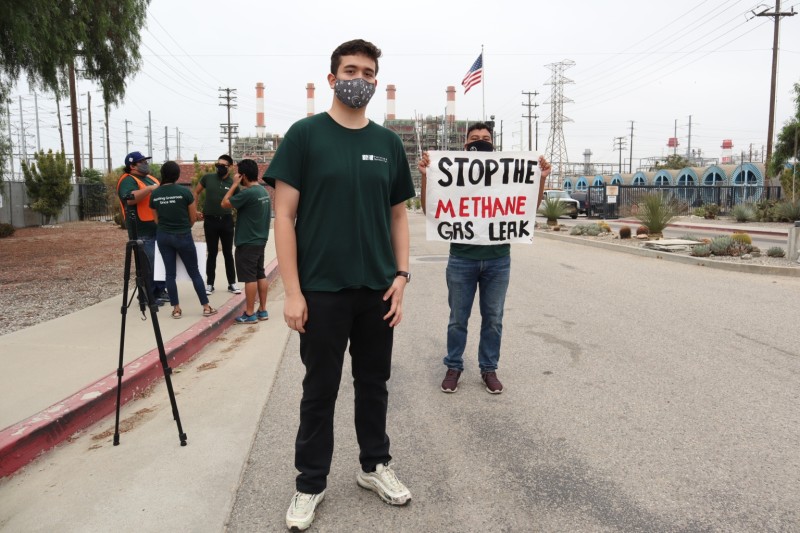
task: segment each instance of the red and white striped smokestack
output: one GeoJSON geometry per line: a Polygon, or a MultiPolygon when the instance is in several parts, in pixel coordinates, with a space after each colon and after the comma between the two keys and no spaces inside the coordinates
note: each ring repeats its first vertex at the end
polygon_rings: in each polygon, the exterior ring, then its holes
{"type": "Polygon", "coordinates": [[[263,82],[258,82],[256,86],[256,116],[257,120],[256,125],[256,134],[257,138],[263,138],[265,135],[264,106],[264,86],[263,82]]]}
{"type": "Polygon", "coordinates": [[[448,122],[455,122],[455,97],[456,91],[454,86],[447,86],[447,100],[446,113],[448,122]]]}
{"type": "Polygon", "coordinates": [[[396,89],[395,85],[391,84],[387,86],[387,120],[395,120],[396,116],[395,101],[396,89]]]}
{"type": "Polygon", "coordinates": [[[307,116],[312,116],[315,114],[314,97],[315,91],[315,87],[313,83],[308,83],[306,87],[307,93],[307,116]]]}

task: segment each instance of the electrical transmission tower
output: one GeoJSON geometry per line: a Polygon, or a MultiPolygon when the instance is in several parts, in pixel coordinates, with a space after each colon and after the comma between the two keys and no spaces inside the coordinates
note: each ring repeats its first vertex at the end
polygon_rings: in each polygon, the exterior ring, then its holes
{"type": "Polygon", "coordinates": [[[549,121],[551,125],[546,149],[545,156],[552,166],[552,171],[549,179],[551,186],[560,187],[565,177],[566,167],[568,160],[566,144],[563,131],[563,123],[573,121],[563,114],[563,104],[573,102],[564,96],[564,84],[575,83],[564,76],[564,71],[575,65],[575,61],[565,60],[561,62],[546,65],[552,72],[552,78],[545,84],[552,85],[551,99],[547,102],[551,108],[549,121]]]}
{"type": "Polygon", "coordinates": [[[623,149],[627,148],[627,141],[624,136],[614,137],[614,151],[619,151],[619,162],[618,171],[621,175],[622,171],[622,153],[623,149]]]}
{"type": "Polygon", "coordinates": [[[227,138],[228,144],[228,155],[232,155],[232,139],[238,138],[238,123],[231,123],[231,109],[237,108],[237,104],[234,102],[238,99],[235,95],[237,89],[227,88],[219,88],[220,93],[219,97],[223,102],[218,104],[227,108],[227,123],[220,124],[221,130],[221,143],[227,138]]]}

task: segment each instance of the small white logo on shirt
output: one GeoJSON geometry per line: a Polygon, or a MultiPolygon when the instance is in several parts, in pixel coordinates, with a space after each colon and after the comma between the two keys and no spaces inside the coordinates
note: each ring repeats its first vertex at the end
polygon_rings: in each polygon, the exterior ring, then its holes
{"type": "Polygon", "coordinates": [[[378,162],[388,163],[388,159],[386,157],[369,154],[362,154],[362,160],[367,161],[380,161],[378,162]]]}

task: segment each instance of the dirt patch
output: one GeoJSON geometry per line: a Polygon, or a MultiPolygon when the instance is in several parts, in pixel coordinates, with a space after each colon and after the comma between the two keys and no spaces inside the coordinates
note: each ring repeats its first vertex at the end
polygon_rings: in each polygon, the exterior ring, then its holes
{"type": "Polygon", "coordinates": [[[212,369],[217,368],[217,363],[219,362],[218,360],[214,360],[200,365],[196,368],[197,372],[200,372],[212,369]]]}
{"type": "MultiPolygon", "coordinates": [[[[143,408],[136,412],[131,416],[120,421],[119,428],[119,433],[125,433],[132,430],[144,421],[151,418],[155,410],[148,408],[143,408]]],[[[114,428],[109,428],[109,429],[99,434],[92,436],[92,440],[96,441],[108,439],[114,435],[114,428]]]]}

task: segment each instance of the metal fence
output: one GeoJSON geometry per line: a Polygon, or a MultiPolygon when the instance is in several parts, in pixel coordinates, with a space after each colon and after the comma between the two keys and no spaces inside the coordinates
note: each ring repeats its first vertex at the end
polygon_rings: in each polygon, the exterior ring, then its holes
{"type": "MultiPolygon", "coordinates": [[[[114,214],[112,205],[109,201],[109,191],[104,183],[80,183],[73,185],[73,190],[71,196],[59,215],[53,222],[57,224],[67,222],[85,220],[112,221],[114,214]]],[[[46,217],[30,209],[30,202],[24,182],[12,181],[0,185],[0,222],[10,224],[17,227],[37,226],[47,224],[46,217]]]]}
{"type": "Polygon", "coordinates": [[[674,199],[681,208],[681,214],[690,214],[697,208],[707,204],[719,205],[719,215],[727,215],[735,205],[750,204],[765,200],[780,200],[782,189],[778,186],[650,186],[617,185],[618,194],[614,197],[607,194],[607,186],[593,186],[588,188],[586,206],[587,216],[593,217],[614,218],[630,215],[633,208],[641,202],[644,196],[655,193],[674,199]]]}

